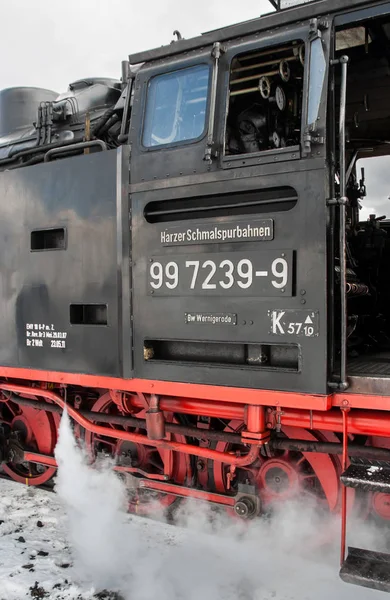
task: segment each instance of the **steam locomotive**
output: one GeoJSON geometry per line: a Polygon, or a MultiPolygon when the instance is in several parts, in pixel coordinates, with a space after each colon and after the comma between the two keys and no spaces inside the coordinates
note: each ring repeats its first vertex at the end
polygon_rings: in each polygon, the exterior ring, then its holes
{"type": "Polygon", "coordinates": [[[122,63],[120,79],[88,78],[72,83],[65,94],[38,88],[13,88],[0,91],[0,314],[0,455],[3,473],[26,485],[46,485],[56,473],[55,449],[59,419],[66,403],[76,434],[94,458],[108,453],[128,484],[130,509],[144,515],[173,507],[182,498],[196,498],[225,509],[235,518],[256,519],[290,497],[314,498],[323,511],[341,514],[341,577],[347,582],[390,592],[389,556],[358,548],[346,548],[347,519],[352,513],[388,526],[390,519],[390,221],[380,215],[360,220],[360,209],[368,200],[364,174],[356,167],[359,159],[390,154],[390,2],[383,0],[272,0],[276,11],[253,20],[183,40],[178,31],[172,44],[132,55],[122,63]]]}

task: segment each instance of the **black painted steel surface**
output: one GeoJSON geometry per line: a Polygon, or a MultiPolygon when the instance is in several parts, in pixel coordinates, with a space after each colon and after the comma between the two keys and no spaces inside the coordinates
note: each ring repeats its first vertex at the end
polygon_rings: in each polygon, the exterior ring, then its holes
{"type": "MultiPolygon", "coordinates": [[[[51,103],[56,127],[47,127],[39,148],[33,135],[18,157],[30,161],[54,158],[53,162],[32,166],[12,162],[12,140],[0,145],[5,158],[0,167],[0,195],[2,202],[0,245],[2,265],[0,365],[226,386],[325,394],[335,372],[338,310],[334,295],[334,249],[337,225],[328,204],[336,195],[328,146],[335,150],[327,119],[329,78],[333,77],[331,66],[332,18],[319,22],[310,17],[350,10],[369,18],[370,4],[364,0],[322,1],[246,23],[132,57],[132,61],[165,58],[145,64],[137,71],[125,70],[122,83],[98,78],[74,83],[68,93],[51,103]],[[226,113],[233,110],[235,63],[265,57],[264,68],[272,52],[292,52],[285,60],[301,65],[297,78],[285,81],[277,58],[276,82],[296,111],[293,135],[284,128],[261,132],[270,142],[248,152],[230,145],[226,113]],[[74,137],[101,145],[102,154],[77,145],[76,150],[87,154],[65,159],[52,149],[59,144],[69,144],[74,137]],[[164,103],[164,86],[170,85],[177,101],[185,95],[185,108],[176,121],[164,103]],[[125,102],[131,112],[131,123],[120,123],[125,102]],[[129,145],[105,152],[125,139],[129,130],[129,145]],[[76,112],[69,97],[78,99],[76,112]],[[55,137],[60,129],[64,137],[62,142],[55,137]],[[320,68],[310,74],[311,64],[320,68]]],[[[287,109],[270,99],[270,111],[287,109]]],[[[372,8],[386,13],[388,6],[383,1],[372,8]]],[[[76,149],[65,146],[58,151],[65,154],[76,149]]]]}
{"type": "Polygon", "coordinates": [[[381,492],[386,494],[390,492],[390,463],[385,461],[377,460],[371,460],[367,457],[363,458],[352,457],[350,466],[347,469],[340,477],[341,482],[348,487],[357,488],[369,492],[381,492]]]}
{"type": "Polygon", "coordinates": [[[382,553],[350,547],[348,550],[348,556],[340,571],[340,576],[343,581],[347,583],[378,590],[379,591],[390,592],[390,555],[382,553]]]}
{"type": "MultiPolygon", "coordinates": [[[[325,281],[326,277],[326,242],[323,224],[326,219],[324,173],[322,169],[305,171],[301,162],[299,172],[282,172],[280,165],[262,169],[263,177],[255,176],[256,169],[247,170],[245,181],[238,177],[227,179],[209,174],[201,185],[152,190],[132,194],[134,345],[136,375],[143,378],[246,387],[326,393],[327,387],[327,346],[325,281]],[[145,206],[173,197],[179,203],[195,192],[200,199],[203,194],[224,194],[253,189],[259,190],[276,188],[280,185],[291,185],[299,198],[296,206],[287,212],[269,212],[266,208],[261,216],[274,219],[274,240],[256,241],[230,238],[223,243],[203,242],[189,245],[185,242],[166,247],[162,242],[170,223],[148,224],[144,217],[145,206]],[[262,361],[260,345],[278,350],[296,349],[296,360],[262,361]],[[263,293],[254,292],[255,284],[241,289],[238,284],[246,285],[247,281],[237,276],[240,261],[253,265],[253,279],[262,280],[263,293]],[[150,341],[165,341],[171,348],[144,361],[144,345],[150,346],[150,341]],[[272,274],[272,265],[278,265],[275,271],[281,270],[284,263],[273,263],[272,258],[289,263],[289,274],[283,287],[273,287],[272,282],[284,283],[272,274]],[[169,289],[170,279],[165,276],[168,263],[173,272],[177,267],[179,284],[173,290],[169,289]],[[214,343],[216,355],[213,364],[205,358],[208,350],[203,344],[214,343]],[[230,285],[225,273],[231,263],[235,281],[228,290],[219,283],[230,285]],[[250,364],[241,353],[249,354],[252,344],[260,356],[250,364]],[[191,282],[196,269],[199,274],[191,290],[191,282]],[[230,346],[236,357],[226,358],[230,346]],[[224,349],[225,357],[218,356],[217,348],[224,349]],[[214,275],[208,283],[204,281],[212,271],[214,275]],[[160,271],[164,272],[161,286],[159,277],[160,271]],[[288,310],[294,309],[290,319],[288,310]]],[[[227,212],[226,216],[200,220],[198,225],[207,223],[210,231],[217,227],[230,225],[231,229],[250,227],[255,216],[230,217],[227,212]]],[[[182,222],[182,232],[196,231],[198,221],[182,222]]],[[[153,172],[157,156],[148,171],[153,172]]]]}
{"type": "Polygon", "coordinates": [[[50,370],[120,376],[131,368],[129,350],[124,353],[122,344],[130,349],[129,252],[127,183],[128,175],[128,149],[124,147],[119,150],[93,154],[0,173],[1,218],[0,223],[1,290],[0,351],[0,363],[5,366],[26,367],[50,370]],[[122,328],[126,327],[126,335],[122,338],[122,328]],[[126,282],[126,289],[122,291],[123,278],[126,282]],[[123,357],[126,362],[123,370],[123,357]]]}
{"type": "Polygon", "coordinates": [[[274,12],[246,22],[236,24],[208,32],[200,36],[188,39],[183,39],[169,45],[132,54],[129,57],[129,63],[136,64],[159,59],[202,48],[217,41],[223,42],[251,34],[255,35],[272,30],[314,18],[320,18],[330,13],[347,12],[352,11],[372,5],[371,0],[323,0],[314,3],[301,5],[293,9],[279,12],[274,12]]]}

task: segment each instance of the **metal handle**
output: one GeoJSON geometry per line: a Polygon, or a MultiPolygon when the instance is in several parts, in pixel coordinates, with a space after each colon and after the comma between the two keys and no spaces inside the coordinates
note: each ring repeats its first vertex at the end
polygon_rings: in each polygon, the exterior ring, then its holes
{"type": "Polygon", "coordinates": [[[103,141],[99,140],[92,140],[94,141],[89,141],[77,143],[66,145],[56,148],[49,150],[44,156],[44,162],[49,162],[54,156],[87,148],[96,147],[102,151],[107,150],[107,145],[103,141]]]}

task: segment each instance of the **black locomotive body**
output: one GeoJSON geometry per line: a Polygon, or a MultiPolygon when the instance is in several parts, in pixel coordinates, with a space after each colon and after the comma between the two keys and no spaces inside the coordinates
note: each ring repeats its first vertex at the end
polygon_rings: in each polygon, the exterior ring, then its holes
{"type": "MultiPolygon", "coordinates": [[[[340,436],[354,435],[359,446],[362,433],[383,459],[390,435],[387,413],[390,394],[389,224],[383,217],[360,221],[359,212],[366,196],[365,175],[358,176],[357,159],[388,155],[390,135],[390,2],[360,0],[316,0],[243,23],[130,56],[118,80],[95,78],[74,82],[64,94],[36,88],[14,88],[0,92],[0,275],[0,387],[6,412],[8,403],[23,406],[21,398],[31,395],[61,404],[64,387],[75,409],[112,413],[110,401],[120,417],[148,409],[140,426],[156,444],[165,438],[164,417],[182,451],[203,460],[201,444],[191,447],[200,422],[210,431],[206,461],[219,461],[211,442],[219,434],[226,443],[224,460],[228,460],[229,418],[234,420],[244,448],[280,447],[284,427],[298,426],[297,439],[340,446],[340,436]]],[[[172,488],[157,487],[155,472],[127,465],[145,475],[145,488],[191,496],[173,489],[191,479],[182,461],[179,476],[165,474],[172,488]]],[[[330,490],[318,476],[330,506],[341,508],[345,524],[345,488],[330,490]]],[[[337,483],[349,456],[344,445],[343,465],[332,462],[337,483]]],[[[200,467],[195,487],[209,491],[210,485],[200,467]]],[[[255,483],[250,513],[257,513],[259,491],[255,483]]],[[[381,574],[370,578],[380,589],[390,589],[381,574]]],[[[390,492],[388,480],[379,490],[372,479],[374,494],[390,492]]],[[[302,452],[327,452],[316,445],[302,452]]],[[[230,485],[217,493],[230,494],[230,485]]]]}

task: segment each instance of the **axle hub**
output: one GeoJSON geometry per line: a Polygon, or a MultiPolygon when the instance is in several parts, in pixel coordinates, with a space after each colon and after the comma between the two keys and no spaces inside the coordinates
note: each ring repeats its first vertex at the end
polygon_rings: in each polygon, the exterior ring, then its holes
{"type": "Polygon", "coordinates": [[[234,504],[234,510],[237,516],[244,519],[249,519],[256,515],[256,505],[250,497],[242,497],[234,504]]]}

